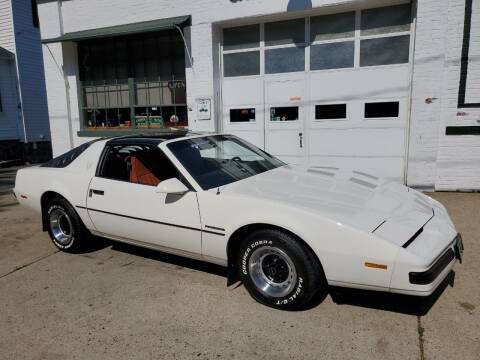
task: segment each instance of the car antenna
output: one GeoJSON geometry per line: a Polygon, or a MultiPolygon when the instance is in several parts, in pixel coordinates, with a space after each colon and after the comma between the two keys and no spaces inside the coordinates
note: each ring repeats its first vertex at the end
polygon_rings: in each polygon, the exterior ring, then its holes
{"type": "Polygon", "coordinates": [[[217,190],[216,195],[220,195],[220,187],[218,187],[217,190]]]}

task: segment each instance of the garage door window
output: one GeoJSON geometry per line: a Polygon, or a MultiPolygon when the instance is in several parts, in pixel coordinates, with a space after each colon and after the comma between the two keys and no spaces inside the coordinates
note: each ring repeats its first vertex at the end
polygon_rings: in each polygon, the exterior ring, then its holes
{"type": "Polygon", "coordinates": [[[244,52],[228,54],[224,54],[224,76],[226,77],[239,76],[260,75],[260,51],[250,51],[248,52],[244,52]]]}
{"type": "Polygon", "coordinates": [[[270,120],[273,122],[295,121],[297,121],[299,117],[299,109],[296,105],[295,107],[272,107],[270,111],[271,115],[270,120]]]}
{"type": "Polygon", "coordinates": [[[223,60],[224,76],[226,77],[243,76],[260,75],[260,25],[255,25],[243,26],[231,28],[227,28],[223,30],[223,60]]]}
{"type": "Polygon", "coordinates": [[[345,13],[313,17],[310,20],[310,39],[311,43],[310,54],[310,62],[311,70],[320,70],[340,68],[349,68],[354,66],[354,59],[355,53],[354,49],[355,25],[355,12],[345,13]]]}
{"type": "Polygon", "coordinates": [[[241,109],[230,109],[230,122],[233,123],[251,122],[255,122],[256,120],[255,112],[255,108],[243,108],[241,109]]]}
{"type": "Polygon", "coordinates": [[[411,11],[411,4],[404,4],[402,5],[364,10],[361,13],[361,30],[360,53],[360,66],[371,66],[401,64],[408,63],[409,59],[411,11]]]}
{"type": "Polygon", "coordinates": [[[346,119],[347,115],[347,104],[325,104],[321,105],[315,105],[315,120],[327,120],[346,119]]]}
{"type": "Polygon", "coordinates": [[[257,75],[353,68],[402,64],[408,63],[410,55],[410,37],[412,17],[411,2],[407,4],[318,16],[229,28],[223,29],[223,65],[225,77],[257,75]]]}
{"type": "Polygon", "coordinates": [[[397,118],[399,115],[399,101],[395,102],[385,102],[365,103],[365,112],[364,116],[366,119],[383,118],[397,118]]]}
{"type": "Polygon", "coordinates": [[[268,23],[264,24],[265,38],[265,73],[268,74],[292,72],[305,71],[305,18],[292,20],[268,23]]]}

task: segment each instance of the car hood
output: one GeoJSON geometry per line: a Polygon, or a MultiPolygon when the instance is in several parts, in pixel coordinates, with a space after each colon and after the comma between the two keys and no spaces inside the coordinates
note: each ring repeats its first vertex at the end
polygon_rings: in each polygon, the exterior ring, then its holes
{"type": "Polygon", "coordinates": [[[432,218],[433,210],[426,197],[410,191],[407,187],[393,182],[389,182],[364,172],[330,167],[312,167],[287,165],[225,186],[221,191],[239,195],[252,197],[284,203],[289,206],[301,207],[338,223],[368,232],[374,232],[385,225],[385,230],[380,233],[382,237],[400,246],[410,239],[420,228],[432,218]]]}

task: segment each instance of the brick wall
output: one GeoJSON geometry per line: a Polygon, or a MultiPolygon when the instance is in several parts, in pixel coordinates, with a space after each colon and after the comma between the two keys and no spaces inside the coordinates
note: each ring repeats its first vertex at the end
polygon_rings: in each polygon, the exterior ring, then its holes
{"type": "MultiPolygon", "coordinates": [[[[409,156],[409,160],[407,181],[409,185],[440,190],[480,190],[480,136],[471,135],[457,136],[445,136],[446,126],[479,126],[480,108],[458,109],[458,101],[462,47],[463,43],[465,8],[466,0],[437,1],[423,0],[418,2],[414,64],[409,156]]],[[[471,41],[480,42],[480,11],[473,12],[471,41]]],[[[474,88],[476,84],[480,84],[480,71],[468,71],[469,85],[474,88]]],[[[470,65],[479,62],[479,54],[471,54],[470,65]]],[[[473,0],[474,8],[480,9],[480,1],[473,0]]]]}

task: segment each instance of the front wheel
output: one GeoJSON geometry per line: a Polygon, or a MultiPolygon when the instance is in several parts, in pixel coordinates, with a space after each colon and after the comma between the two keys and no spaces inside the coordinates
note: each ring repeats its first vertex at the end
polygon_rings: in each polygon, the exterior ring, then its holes
{"type": "Polygon", "coordinates": [[[255,299],[264,304],[279,309],[300,309],[306,306],[319,291],[326,291],[326,280],[319,261],[311,251],[296,238],[282,231],[270,229],[253,231],[242,243],[237,261],[241,279],[249,292],[255,299]]]}
{"type": "Polygon", "coordinates": [[[64,198],[56,198],[48,203],[45,216],[46,217],[48,232],[52,241],[56,247],[63,251],[70,252],[76,252],[82,250],[85,246],[89,234],[78,215],[69,203],[64,198]]]}

